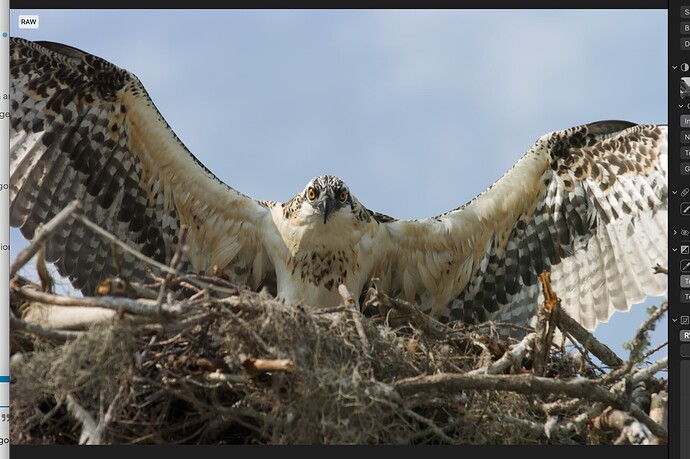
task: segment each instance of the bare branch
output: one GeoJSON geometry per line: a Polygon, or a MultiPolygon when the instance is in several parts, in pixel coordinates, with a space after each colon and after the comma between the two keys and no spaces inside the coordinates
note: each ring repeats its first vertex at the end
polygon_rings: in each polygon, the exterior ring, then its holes
{"type": "Polygon", "coordinates": [[[602,362],[610,367],[617,368],[622,366],[624,362],[610,348],[599,341],[588,331],[561,309],[559,317],[559,328],[565,333],[570,335],[574,339],[581,343],[584,348],[598,358],[602,362]]]}
{"type": "Polygon", "coordinates": [[[70,339],[73,339],[81,335],[83,332],[63,330],[58,330],[48,329],[31,323],[18,318],[10,311],[10,320],[12,329],[23,330],[34,335],[53,340],[63,342],[70,339]]]}
{"type": "Polygon", "coordinates": [[[512,347],[510,351],[505,352],[501,358],[487,367],[474,370],[467,373],[469,375],[477,375],[486,374],[490,375],[495,374],[500,374],[512,366],[519,366],[527,353],[533,348],[536,337],[536,333],[530,333],[519,343],[512,347]]]}
{"type": "Polygon", "coordinates": [[[508,391],[529,394],[549,394],[553,393],[603,402],[613,406],[621,406],[621,401],[616,396],[592,381],[584,378],[575,378],[567,380],[557,380],[550,378],[527,375],[493,375],[471,374],[445,374],[427,375],[403,379],[394,383],[394,388],[404,396],[420,393],[440,392],[445,393],[471,389],[508,391]]]}
{"type": "Polygon", "coordinates": [[[82,407],[70,393],[66,397],[66,403],[68,410],[73,417],[81,423],[82,429],[79,441],[79,444],[86,444],[91,441],[91,444],[99,444],[100,439],[95,438],[97,423],[87,410],[82,407]]]}
{"type": "Polygon", "coordinates": [[[170,263],[170,267],[172,271],[167,273],[160,287],[156,302],[157,308],[161,310],[167,290],[174,274],[176,275],[182,262],[182,253],[189,227],[183,224],[180,228],[176,249],[170,263]]]}
{"type": "Polygon", "coordinates": [[[116,236],[102,228],[97,224],[93,222],[85,216],[77,213],[76,218],[82,223],[90,229],[105,239],[116,245],[136,258],[159,269],[164,272],[176,274],[174,270],[164,264],[144,255],[138,250],[131,247],[117,238],[116,236]]]}
{"type": "Polygon", "coordinates": [[[626,442],[630,444],[636,444],[640,445],[651,444],[653,440],[652,432],[644,425],[630,415],[630,414],[620,410],[613,409],[607,411],[598,418],[603,428],[612,428],[620,432],[620,438],[615,442],[620,443],[626,442]]]}
{"type": "Polygon", "coordinates": [[[361,341],[363,348],[368,355],[370,349],[370,344],[361,321],[361,314],[357,306],[357,302],[355,301],[345,285],[341,284],[338,287],[338,291],[343,299],[344,304],[352,313],[352,315],[358,335],[361,341]]]}
{"type": "Polygon", "coordinates": [[[288,359],[264,359],[242,356],[241,358],[241,362],[244,367],[253,371],[262,372],[294,372],[294,364],[292,360],[288,359]]]}
{"type": "MultiPolygon", "coordinates": [[[[134,314],[153,317],[160,315],[157,309],[155,301],[143,299],[137,300],[121,297],[85,297],[81,298],[56,295],[40,292],[30,286],[23,286],[13,290],[18,294],[32,301],[60,306],[81,306],[98,307],[117,311],[122,310],[134,314]]],[[[190,308],[186,303],[177,303],[173,305],[163,305],[163,312],[170,314],[178,314],[190,308]]]]}
{"type": "Polygon", "coordinates": [[[85,443],[90,445],[97,444],[101,444],[103,434],[113,419],[113,413],[125,391],[125,387],[122,383],[117,393],[111,402],[108,409],[103,417],[99,422],[95,429],[92,437],[85,443]]]}
{"type": "Polygon", "coordinates": [[[374,278],[374,283],[375,287],[369,291],[369,298],[366,303],[376,306],[380,306],[387,310],[391,309],[396,311],[426,332],[437,338],[445,338],[451,330],[445,325],[422,311],[415,305],[403,300],[391,297],[379,290],[374,278]]]}

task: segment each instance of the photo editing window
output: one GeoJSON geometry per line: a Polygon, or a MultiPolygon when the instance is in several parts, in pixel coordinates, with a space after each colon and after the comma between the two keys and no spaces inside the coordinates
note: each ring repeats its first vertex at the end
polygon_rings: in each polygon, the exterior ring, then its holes
{"type": "Polygon", "coordinates": [[[8,0],[2,14],[4,141],[8,159],[1,168],[4,309],[0,330],[9,351],[0,358],[0,449],[2,456],[35,457],[57,453],[91,457],[95,444],[108,454],[175,454],[182,445],[204,446],[202,455],[265,454],[250,448],[260,445],[380,445],[437,446],[441,454],[585,454],[592,457],[690,458],[690,2],[632,1],[529,2],[517,9],[507,1],[473,2],[458,9],[365,8],[244,4],[226,10],[211,2],[173,2],[164,9],[147,2],[8,0]]]}

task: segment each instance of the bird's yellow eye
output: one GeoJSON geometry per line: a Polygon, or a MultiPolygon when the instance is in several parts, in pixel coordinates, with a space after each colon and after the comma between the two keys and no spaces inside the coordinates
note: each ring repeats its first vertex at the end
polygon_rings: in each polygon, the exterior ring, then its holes
{"type": "Polygon", "coordinates": [[[317,195],[316,191],[315,189],[310,187],[308,190],[307,195],[307,196],[309,200],[313,200],[316,199],[317,195]]]}
{"type": "Polygon", "coordinates": [[[339,200],[342,202],[346,201],[348,196],[348,194],[346,190],[341,190],[339,194],[339,200]]]}

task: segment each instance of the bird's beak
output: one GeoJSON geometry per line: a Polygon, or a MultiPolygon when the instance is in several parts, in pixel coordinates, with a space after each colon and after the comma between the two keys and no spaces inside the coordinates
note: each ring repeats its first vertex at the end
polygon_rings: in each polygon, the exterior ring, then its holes
{"type": "Polygon", "coordinates": [[[316,207],[317,211],[323,216],[324,220],[324,224],[326,223],[328,218],[333,212],[336,209],[335,202],[331,196],[325,195],[318,203],[316,207]]]}

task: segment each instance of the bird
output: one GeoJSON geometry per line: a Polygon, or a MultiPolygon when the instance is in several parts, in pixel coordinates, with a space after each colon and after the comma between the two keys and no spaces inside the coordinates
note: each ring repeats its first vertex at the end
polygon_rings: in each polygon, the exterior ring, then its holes
{"type": "MultiPolygon", "coordinates": [[[[616,120],[596,121],[541,135],[500,179],[469,202],[429,219],[402,220],[368,209],[341,178],[334,175],[315,176],[288,202],[252,199],[219,179],[186,148],[155,106],[141,81],[131,72],[101,58],[65,44],[10,37],[10,223],[28,239],[72,200],[80,198],[84,215],[148,257],[169,265],[180,239],[181,227],[188,228],[183,248],[184,269],[201,274],[218,269],[234,281],[257,291],[266,288],[282,301],[317,309],[341,304],[340,284],[359,298],[373,285],[392,297],[414,303],[423,311],[439,319],[476,323],[491,320],[533,325],[541,295],[539,275],[546,270],[566,312],[590,331],[617,312],[667,291],[667,277],[654,273],[654,267],[667,265],[668,126],[616,120]]],[[[47,241],[44,255],[75,288],[91,295],[102,280],[117,276],[135,280],[147,278],[150,269],[127,252],[113,258],[110,243],[74,218],[47,241]]]]}

